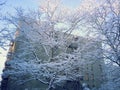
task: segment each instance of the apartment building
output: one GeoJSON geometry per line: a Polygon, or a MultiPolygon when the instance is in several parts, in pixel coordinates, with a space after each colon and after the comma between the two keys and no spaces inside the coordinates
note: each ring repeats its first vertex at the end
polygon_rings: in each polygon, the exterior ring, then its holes
{"type": "MultiPolygon", "coordinates": [[[[71,35],[60,33],[62,32],[56,32],[54,35],[55,41],[63,40],[64,38],[64,45],[59,46],[51,46],[48,44],[44,45],[37,41],[33,43],[34,42],[30,43],[30,41],[23,35],[25,34],[19,33],[20,34],[16,37],[15,41],[11,41],[10,48],[8,54],[7,60],[5,66],[6,66],[4,70],[3,69],[3,74],[2,87],[5,88],[10,88],[10,90],[17,90],[12,88],[14,84],[14,88],[17,88],[18,86],[25,89],[25,88],[30,86],[31,88],[32,86],[35,88],[40,88],[42,87],[38,85],[41,85],[45,87],[49,86],[35,80],[30,80],[32,81],[27,82],[20,86],[17,82],[20,81],[20,78],[13,78],[18,74],[14,73],[11,76],[11,72],[9,75],[9,72],[13,71],[15,72],[14,66],[12,66],[13,64],[11,63],[16,62],[28,62],[32,63],[33,62],[34,64],[37,63],[36,65],[40,64],[53,62],[57,62],[57,58],[56,60],[55,58],[62,53],[64,53],[76,56],[77,54],[79,61],[84,58],[84,62],[85,63],[81,64],[81,68],[76,68],[77,72],[80,72],[82,77],[81,81],[79,82],[83,83],[87,83],[91,89],[92,88],[96,87],[97,89],[103,82],[102,78],[103,76],[103,67],[104,63],[102,59],[101,43],[98,41],[94,41],[96,40],[92,38],[90,39],[78,36],[71,35]],[[57,39],[60,37],[62,37],[61,39],[57,39]],[[7,71],[7,76],[6,74],[7,71]],[[78,53],[79,51],[79,55],[78,53]]],[[[22,75],[22,79],[23,77],[24,79],[32,77],[32,74],[31,76],[29,72],[28,74],[26,74],[22,75]]],[[[16,65],[15,67],[19,67],[18,68],[20,67],[16,65]]],[[[40,90],[44,90],[44,87],[43,89],[40,90]]],[[[18,75],[20,75],[19,73],[18,75]]]]}

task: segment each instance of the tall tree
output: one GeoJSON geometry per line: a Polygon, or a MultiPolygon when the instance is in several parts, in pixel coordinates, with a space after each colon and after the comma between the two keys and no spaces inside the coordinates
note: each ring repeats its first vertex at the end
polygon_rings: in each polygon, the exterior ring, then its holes
{"type": "Polygon", "coordinates": [[[99,33],[96,33],[102,38],[98,38],[101,39],[103,46],[103,54],[104,58],[113,62],[119,66],[120,66],[120,1],[118,0],[105,0],[100,6],[94,9],[94,13],[92,13],[92,20],[91,18],[92,27],[96,29],[95,30],[99,33]]]}
{"type": "Polygon", "coordinates": [[[105,73],[106,76],[104,76],[107,80],[100,89],[101,90],[108,90],[106,89],[113,90],[119,90],[120,88],[120,84],[119,86],[120,80],[120,73],[119,75],[120,69],[120,38],[120,1],[118,0],[103,0],[97,7],[93,8],[92,12],[89,12],[90,19],[89,17],[90,24],[89,24],[92,29],[92,35],[95,35],[99,38],[96,38],[102,42],[102,46],[103,56],[104,59],[107,64],[106,64],[104,69],[105,73]],[[113,86],[110,85],[112,84],[113,86]]]}
{"type": "Polygon", "coordinates": [[[93,39],[88,40],[80,37],[80,42],[79,42],[79,38],[74,38],[74,35],[72,35],[72,32],[77,29],[80,29],[79,25],[80,26],[85,17],[85,13],[81,13],[80,10],[82,9],[68,10],[70,9],[64,7],[60,7],[60,3],[58,2],[53,2],[59,0],[45,0],[44,4],[41,5],[39,11],[34,11],[27,14],[24,14],[23,10],[18,8],[17,13],[17,17],[13,16],[6,18],[7,21],[11,23],[16,27],[19,34],[15,39],[16,45],[14,56],[13,60],[9,61],[5,65],[9,65],[14,68],[15,71],[19,71],[17,73],[13,71],[13,73],[9,73],[12,71],[6,71],[6,75],[12,74],[10,75],[13,76],[22,78],[17,82],[17,83],[21,85],[26,82],[37,79],[44,83],[49,83],[50,88],[51,86],[51,82],[52,84],[57,75],[57,79],[59,79],[63,76],[69,77],[74,79],[80,75],[81,74],[80,70],[83,69],[79,67],[81,67],[87,63],[91,63],[93,61],[87,62],[85,62],[85,60],[89,60],[89,58],[94,59],[93,53],[95,53],[100,56],[100,52],[96,52],[98,51],[98,42],[95,43],[93,39]],[[28,75],[28,72],[31,76],[31,77],[24,79],[23,78],[24,74],[28,75]],[[66,53],[68,48],[73,52],[70,53],[66,53]],[[55,55],[53,55],[57,53],[54,51],[63,51],[58,53],[60,54],[55,55]],[[47,57],[48,57],[48,60],[42,60],[47,57]],[[44,55],[39,55],[44,53],[46,54],[44,55]],[[43,59],[42,56],[46,56],[43,59]],[[21,75],[20,73],[25,73],[21,75]],[[91,50],[91,49],[95,49],[96,50],[91,50]],[[26,69],[29,67],[29,70],[26,69]],[[78,42],[79,44],[77,45],[78,42]]]}

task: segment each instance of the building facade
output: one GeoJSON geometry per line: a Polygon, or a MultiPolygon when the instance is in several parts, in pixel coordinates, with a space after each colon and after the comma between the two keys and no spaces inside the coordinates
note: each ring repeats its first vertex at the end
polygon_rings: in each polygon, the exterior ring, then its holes
{"type": "Polygon", "coordinates": [[[31,42],[23,35],[25,34],[20,34],[16,37],[15,41],[12,41],[10,45],[11,45],[9,50],[7,60],[5,64],[5,68],[3,71],[2,90],[38,90],[40,89],[35,89],[36,88],[44,88],[40,90],[44,90],[50,85],[47,83],[42,83],[41,79],[46,82],[51,80],[48,80],[50,79],[52,79],[47,76],[39,74],[42,72],[47,73],[43,71],[42,70],[41,65],[43,65],[43,67],[48,67],[48,71],[50,68],[49,74],[56,73],[53,71],[57,71],[59,67],[60,68],[61,68],[65,67],[66,68],[61,70],[66,70],[66,71],[63,71],[59,72],[57,77],[63,77],[67,75],[68,75],[69,78],[69,73],[66,74],[66,72],[68,68],[72,67],[72,66],[76,68],[72,69],[74,68],[68,70],[71,74],[75,74],[81,75],[79,76],[83,78],[79,81],[82,83],[87,83],[90,88],[99,88],[100,86],[103,82],[102,78],[103,76],[103,67],[104,63],[102,59],[101,43],[98,41],[93,40],[95,39],[90,39],[72,35],[65,35],[63,33],[59,32],[53,35],[56,35],[55,40],[56,41],[63,40],[63,38],[61,39],[57,38],[60,37],[65,37],[67,36],[67,39],[64,38],[64,44],[60,46],[59,44],[51,46],[51,44],[41,44],[41,42],[31,42]],[[69,67],[70,62],[72,62],[73,60],[75,64],[73,64],[69,67]],[[60,63],[63,62],[65,61],[65,59],[68,64],[63,63],[63,65],[60,63]],[[22,89],[17,89],[17,87],[19,87],[22,89]],[[79,61],[80,64],[76,64],[79,61]],[[33,89],[30,89],[30,87],[33,88],[35,88],[33,89]],[[51,64],[55,64],[56,65],[51,65],[51,64]],[[77,56],[77,61],[76,59],[77,56]],[[66,65],[67,65],[69,66],[65,66],[66,65]],[[32,72],[33,70],[33,74],[32,72]],[[38,82],[37,80],[38,78],[38,82]]]}

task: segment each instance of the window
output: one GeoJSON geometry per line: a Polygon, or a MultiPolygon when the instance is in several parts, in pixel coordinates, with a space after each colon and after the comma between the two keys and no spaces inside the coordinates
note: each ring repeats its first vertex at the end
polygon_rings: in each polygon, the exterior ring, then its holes
{"type": "Polygon", "coordinates": [[[77,43],[72,43],[67,47],[70,48],[73,50],[76,50],[78,47],[77,43]]]}
{"type": "Polygon", "coordinates": [[[87,71],[89,68],[88,63],[86,66],[87,66],[87,71]]]}
{"type": "Polygon", "coordinates": [[[93,83],[92,87],[94,88],[95,86],[93,83]]]}
{"type": "Polygon", "coordinates": [[[100,70],[102,71],[102,65],[99,65],[100,70]]]}
{"type": "Polygon", "coordinates": [[[85,78],[85,80],[89,81],[89,75],[90,74],[86,73],[85,78]]]}
{"type": "Polygon", "coordinates": [[[91,66],[91,71],[93,71],[93,63],[91,66]]]}
{"type": "Polygon", "coordinates": [[[75,52],[73,51],[78,49],[78,44],[76,43],[70,43],[72,44],[68,45],[67,52],[70,53],[75,52]]]}
{"type": "Polygon", "coordinates": [[[91,74],[91,80],[95,81],[94,80],[94,74],[91,74]]]}
{"type": "Polygon", "coordinates": [[[74,41],[78,41],[78,39],[80,38],[76,37],[75,36],[74,41]]]}

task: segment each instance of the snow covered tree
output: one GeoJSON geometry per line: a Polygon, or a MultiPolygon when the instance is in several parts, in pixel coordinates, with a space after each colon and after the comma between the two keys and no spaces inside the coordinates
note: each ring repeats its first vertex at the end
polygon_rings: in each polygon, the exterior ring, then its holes
{"type": "MultiPolygon", "coordinates": [[[[82,76],[83,74],[88,83],[91,83],[88,81],[95,82],[90,85],[94,87],[96,82],[100,81],[99,77],[101,76],[101,64],[103,63],[101,59],[102,52],[101,49],[101,42],[98,41],[93,38],[88,38],[90,37],[85,38],[78,36],[78,37],[73,34],[73,31],[76,31],[76,29],[80,29],[82,24],[83,23],[86,16],[86,13],[82,13],[80,8],[73,10],[69,10],[69,9],[65,7],[61,7],[59,2],[56,0],[46,0],[40,7],[38,11],[30,11],[29,13],[25,14],[22,9],[17,9],[17,13],[16,17],[12,16],[6,17],[6,20],[11,23],[16,27],[16,35],[15,39],[12,43],[9,54],[10,52],[10,58],[8,57],[9,62],[8,60],[6,63],[6,69],[3,74],[3,79],[6,78],[10,77],[9,80],[10,87],[14,87],[15,83],[17,87],[17,85],[23,85],[23,84],[32,80],[37,80],[45,84],[49,85],[48,88],[53,87],[53,83],[56,83],[64,79],[67,79],[76,80],[82,76]],[[96,66],[98,69],[99,74],[94,73],[96,66]],[[93,77],[91,78],[89,80],[89,77],[93,77]],[[82,69],[87,68],[84,70],[82,69]]],[[[98,83],[98,85],[96,84],[97,87],[101,83],[98,83]]]]}
{"type": "Polygon", "coordinates": [[[120,77],[119,73],[120,69],[120,61],[119,57],[120,51],[120,1],[118,0],[102,0],[99,2],[100,1],[95,2],[99,4],[95,7],[94,6],[91,12],[89,12],[89,15],[90,27],[92,27],[92,35],[96,35],[97,39],[101,41],[102,45],[103,57],[106,63],[105,68],[104,67],[105,74],[107,81],[107,83],[105,82],[100,90],[118,90],[120,89],[120,85],[117,83],[120,83],[119,77],[120,77]],[[112,84],[115,83],[117,84],[112,84]]]}
{"type": "MultiPolygon", "coordinates": [[[[7,21],[6,23],[4,18],[5,14],[3,12],[4,7],[5,8],[7,1],[6,0],[2,0],[1,2],[0,0],[0,26],[1,24],[0,29],[0,48],[4,50],[6,50],[7,49],[9,45],[9,41],[13,39],[13,32],[14,34],[13,30],[10,30],[8,25],[6,25],[7,21]]],[[[2,53],[1,50],[0,53],[2,53]]]]}
{"type": "Polygon", "coordinates": [[[106,59],[111,61],[115,63],[119,66],[120,66],[120,55],[119,57],[120,49],[120,28],[119,30],[120,26],[119,28],[120,24],[120,4],[119,0],[106,0],[106,1],[102,3],[105,3],[99,6],[99,7],[95,9],[94,13],[92,14],[93,16],[91,22],[92,20],[92,27],[95,28],[98,33],[98,34],[101,38],[100,39],[102,40],[103,46],[104,56],[106,59]]]}

